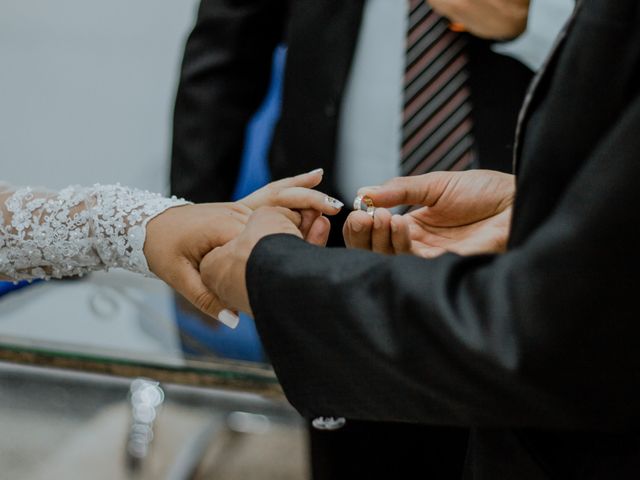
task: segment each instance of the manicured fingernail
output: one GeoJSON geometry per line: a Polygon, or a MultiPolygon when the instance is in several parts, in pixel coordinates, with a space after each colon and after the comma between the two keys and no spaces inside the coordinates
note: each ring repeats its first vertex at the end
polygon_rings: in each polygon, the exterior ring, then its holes
{"type": "Polygon", "coordinates": [[[230,328],[235,329],[239,323],[239,316],[235,314],[231,311],[224,308],[218,315],[218,320],[230,328]]]}
{"type": "Polygon", "coordinates": [[[318,168],[309,172],[309,174],[318,174],[318,173],[323,175],[324,171],[323,168],[318,168]]]}
{"type": "Polygon", "coordinates": [[[337,199],[327,196],[325,198],[325,203],[326,203],[332,207],[338,209],[340,209],[345,205],[337,199]]]}

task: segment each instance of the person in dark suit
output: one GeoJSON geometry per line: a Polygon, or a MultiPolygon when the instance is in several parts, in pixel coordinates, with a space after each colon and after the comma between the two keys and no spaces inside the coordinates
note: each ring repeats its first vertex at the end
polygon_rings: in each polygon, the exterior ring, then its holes
{"type": "MultiPolygon", "coordinates": [[[[309,1],[260,0],[229,2],[216,0],[202,0],[197,21],[186,45],[174,113],[171,184],[174,193],[194,201],[225,201],[230,199],[238,172],[247,122],[258,107],[268,87],[273,50],[281,42],[286,42],[287,48],[282,111],[273,140],[270,155],[270,167],[273,178],[288,177],[311,166],[324,168],[327,192],[341,198],[335,166],[340,133],[339,128],[341,108],[359,41],[360,26],[368,7],[364,0],[346,2],[337,0],[309,1]]],[[[472,98],[476,146],[481,167],[510,170],[513,132],[518,110],[532,72],[520,62],[491,51],[491,41],[464,34],[467,43],[469,79],[472,98]]],[[[526,7],[523,16],[509,21],[518,22],[514,35],[526,26],[526,7]]],[[[392,2],[401,7],[406,2],[392,2]]],[[[378,34],[384,40],[384,31],[378,34]]]]}
{"type": "MultiPolygon", "coordinates": [[[[401,113],[405,33],[409,3],[404,1],[300,1],[266,0],[238,1],[202,0],[197,22],[187,42],[175,107],[171,178],[172,193],[197,202],[229,201],[238,174],[246,126],[268,89],[273,49],[283,41],[287,46],[282,111],[271,147],[270,167],[273,178],[287,177],[311,166],[325,168],[324,190],[337,198],[353,197],[355,182],[375,183],[399,175],[401,126],[395,124],[401,113]]],[[[507,1],[519,8],[483,12],[491,2],[469,2],[472,16],[460,18],[467,29],[488,39],[462,33],[466,46],[468,83],[471,94],[475,165],[507,171],[511,164],[511,150],[517,113],[532,73],[522,62],[492,52],[490,37],[515,37],[526,27],[528,0],[507,1]]],[[[334,470],[341,468],[347,451],[355,468],[378,470],[389,452],[404,453],[408,461],[417,457],[402,439],[411,434],[426,435],[424,428],[402,425],[377,426],[372,432],[367,425],[352,422],[339,433],[311,432],[314,477],[335,478],[334,470]],[[374,458],[380,461],[375,467],[366,467],[374,458]]],[[[454,451],[457,463],[466,447],[466,432],[441,429],[433,436],[432,457],[443,460],[454,451]]],[[[346,217],[336,218],[330,245],[343,245],[340,228],[346,217]]],[[[432,2],[448,14],[448,0],[432,2]]],[[[456,162],[445,159],[438,168],[448,168],[456,162]]],[[[444,28],[441,35],[445,40],[453,35],[444,28]]],[[[438,58],[448,58],[445,50],[438,58]]]]}
{"type": "MultiPolygon", "coordinates": [[[[640,351],[638,347],[640,307],[636,300],[640,262],[636,241],[640,235],[640,135],[640,29],[640,9],[636,0],[581,0],[557,48],[532,84],[519,125],[515,153],[516,189],[506,252],[465,255],[449,253],[430,259],[404,255],[383,255],[359,250],[323,249],[304,243],[284,211],[264,210],[255,214],[240,237],[206,257],[200,267],[207,285],[231,308],[252,311],[271,361],[290,402],[306,417],[328,416],[355,419],[472,427],[464,479],[634,479],[640,470],[640,411],[635,403],[639,393],[640,351]]],[[[457,208],[454,195],[447,207],[457,208]]],[[[483,202],[496,201],[490,194],[483,202]]]]}

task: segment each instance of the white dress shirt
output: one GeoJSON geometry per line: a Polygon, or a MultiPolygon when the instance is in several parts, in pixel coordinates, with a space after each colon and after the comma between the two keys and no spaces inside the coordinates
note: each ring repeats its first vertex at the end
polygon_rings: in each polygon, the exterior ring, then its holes
{"type": "Polygon", "coordinates": [[[353,199],[358,188],[368,185],[375,185],[398,175],[402,116],[405,37],[408,3],[401,0],[366,0],[359,35],[339,117],[336,170],[339,193],[347,200],[353,199]]]}

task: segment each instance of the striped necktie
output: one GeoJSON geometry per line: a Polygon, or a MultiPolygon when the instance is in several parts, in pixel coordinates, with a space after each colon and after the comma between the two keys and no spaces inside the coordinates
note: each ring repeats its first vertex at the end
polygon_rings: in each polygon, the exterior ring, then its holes
{"type": "Polygon", "coordinates": [[[404,101],[402,134],[401,171],[403,175],[416,175],[435,170],[462,170],[470,167],[474,159],[470,94],[468,83],[466,40],[464,36],[450,30],[448,21],[432,10],[425,0],[410,0],[404,85],[404,101]]]}

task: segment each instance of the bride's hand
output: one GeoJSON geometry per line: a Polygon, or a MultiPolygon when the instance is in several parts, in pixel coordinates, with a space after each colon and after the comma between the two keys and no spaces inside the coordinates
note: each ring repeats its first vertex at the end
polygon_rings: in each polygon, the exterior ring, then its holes
{"type": "Polygon", "coordinates": [[[342,205],[321,192],[309,189],[319,184],[322,179],[322,170],[312,172],[274,182],[237,202],[188,205],[168,209],[148,223],[144,253],[151,271],[167,283],[204,313],[227,323],[238,322],[235,314],[227,310],[215,295],[202,283],[199,271],[200,262],[207,253],[233,239],[241,233],[253,211],[263,206],[280,206],[301,211],[302,219],[300,229],[304,237],[310,240],[317,234],[318,225],[324,225],[319,217],[323,214],[332,215],[337,213],[342,205]]]}
{"type": "Polygon", "coordinates": [[[187,205],[170,208],[148,222],[144,252],[150,270],[205,314],[218,319],[231,326],[237,322],[237,316],[232,312],[227,311],[219,301],[203,284],[199,272],[200,260],[211,250],[226,243],[242,232],[251,212],[247,207],[234,203],[211,203],[209,204],[187,205]]]}
{"type": "Polygon", "coordinates": [[[300,212],[302,216],[302,223],[299,228],[306,240],[309,230],[321,214],[334,215],[338,213],[343,206],[341,202],[319,191],[310,190],[322,181],[323,169],[318,169],[311,172],[273,182],[237,202],[249,208],[252,212],[261,207],[283,207],[300,212]]]}

